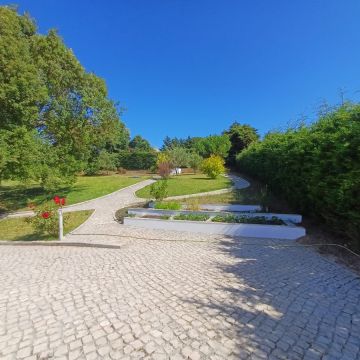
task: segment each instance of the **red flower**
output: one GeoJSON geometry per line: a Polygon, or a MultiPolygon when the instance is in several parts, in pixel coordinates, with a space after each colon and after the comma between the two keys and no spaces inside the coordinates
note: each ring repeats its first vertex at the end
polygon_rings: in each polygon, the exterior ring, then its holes
{"type": "Polygon", "coordinates": [[[60,202],[60,197],[56,195],[53,199],[56,205],[57,203],[59,206],[60,202]]]}
{"type": "Polygon", "coordinates": [[[63,207],[65,205],[66,201],[66,199],[65,198],[61,198],[60,201],[60,203],[63,207]]]}
{"type": "Polygon", "coordinates": [[[51,216],[51,213],[49,212],[43,212],[41,215],[42,218],[47,219],[51,216]]]}

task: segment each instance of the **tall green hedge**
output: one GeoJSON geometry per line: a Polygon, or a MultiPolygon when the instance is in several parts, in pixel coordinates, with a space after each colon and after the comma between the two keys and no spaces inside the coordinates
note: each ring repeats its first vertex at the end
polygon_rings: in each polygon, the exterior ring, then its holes
{"type": "Polygon", "coordinates": [[[122,167],[129,170],[140,170],[149,169],[154,166],[155,166],[157,157],[155,151],[121,151],[118,155],[117,167],[122,167]]]}
{"type": "Polygon", "coordinates": [[[270,133],[260,142],[252,144],[249,148],[237,155],[237,165],[240,170],[248,173],[258,178],[268,185],[273,190],[286,198],[293,207],[301,212],[318,218],[329,225],[331,229],[347,236],[355,247],[360,249],[360,105],[348,103],[319,118],[317,122],[311,125],[285,131],[270,133]]]}

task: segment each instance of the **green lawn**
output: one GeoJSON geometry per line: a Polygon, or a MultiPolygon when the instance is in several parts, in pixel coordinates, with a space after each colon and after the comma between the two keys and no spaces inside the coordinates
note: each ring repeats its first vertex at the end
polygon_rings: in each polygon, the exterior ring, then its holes
{"type": "MultiPolygon", "coordinates": [[[[46,240],[50,240],[55,239],[47,234],[36,233],[33,228],[31,224],[27,223],[25,218],[10,218],[8,219],[0,220],[0,240],[20,241],[46,240]]],[[[65,234],[73,230],[83,223],[91,214],[93,210],[88,210],[84,211],[80,211],[67,213],[64,214],[64,234],[65,234]]]]}
{"type": "MultiPolygon", "coordinates": [[[[228,178],[221,176],[215,179],[207,178],[204,174],[200,174],[192,175],[188,175],[172,176],[168,181],[168,196],[172,196],[192,194],[211,191],[216,190],[227,188],[231,186],[231,182],[228,178]]],[[[142,198],[151,198],[150,191],[150,185],[136,192],[136,195],[142,198]]]]}
{"type": "MultiPolygon", "coordinates": [[[[57,195],[66,197],[69,205],[88,200],[108,194],[117,190],[136,183],[145,179],[144,176],[137,178],[125,175],[111,175],[107,176],[79,176],[76,183],[72,187],[58,191],[57,195]]],[[[1,184],[0,189],[0,210],[7,211],[23,210],[26,209],[29,202],[39,204],[51,198],[56,194],[51,194],[45,193],[43,189],[37,184],[33,183],[26,186],[20,184],[16,182],[8,181],[1,184]]]]}

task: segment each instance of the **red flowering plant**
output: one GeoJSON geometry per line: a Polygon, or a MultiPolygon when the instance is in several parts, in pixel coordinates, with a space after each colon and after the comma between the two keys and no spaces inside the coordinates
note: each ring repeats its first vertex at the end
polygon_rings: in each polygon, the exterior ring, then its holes
{"type": "Polygon", "coordinates": [[[63,206],[64,206],[66,202],[65,198],[61,198],[58,196],[53,197],[53,201],[47,202],[39,206],[36,206],[32,203],[28,205],[30,209],[34,211],[35,215],[28,218],[27,217],[27,221],[32,224],[37,233],[41,234],[46,233],[54,237],[57,237],[59,233],[59,218],[58,209],[63,206]]]}

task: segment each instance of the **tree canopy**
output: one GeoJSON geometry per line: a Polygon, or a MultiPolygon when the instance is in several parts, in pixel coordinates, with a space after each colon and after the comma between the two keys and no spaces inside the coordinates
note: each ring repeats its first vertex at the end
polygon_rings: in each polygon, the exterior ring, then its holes
{"type": "Polygon", "coordinates": [[[32,179],[40,180],[45,184],[49,182],[70,183],[74,178],[74,174],[85,167],[96,147],[98,154],[104,148],[119,141],[119,139],[128,137],[128,133],[119,116],[116,105],[108,96],[105,81],[92,73],[86,71],[55,30],[50,30],[45,36],[37,33],[35,22],[27,15],[20,15],[12,7],[0,6],[0,15],[0,148],[5,150],[1,155],[0,170],[1,179],[10,178],[25,180],[32,179]],[[25,152],[31,153],[31,162],[25,152]]]}

